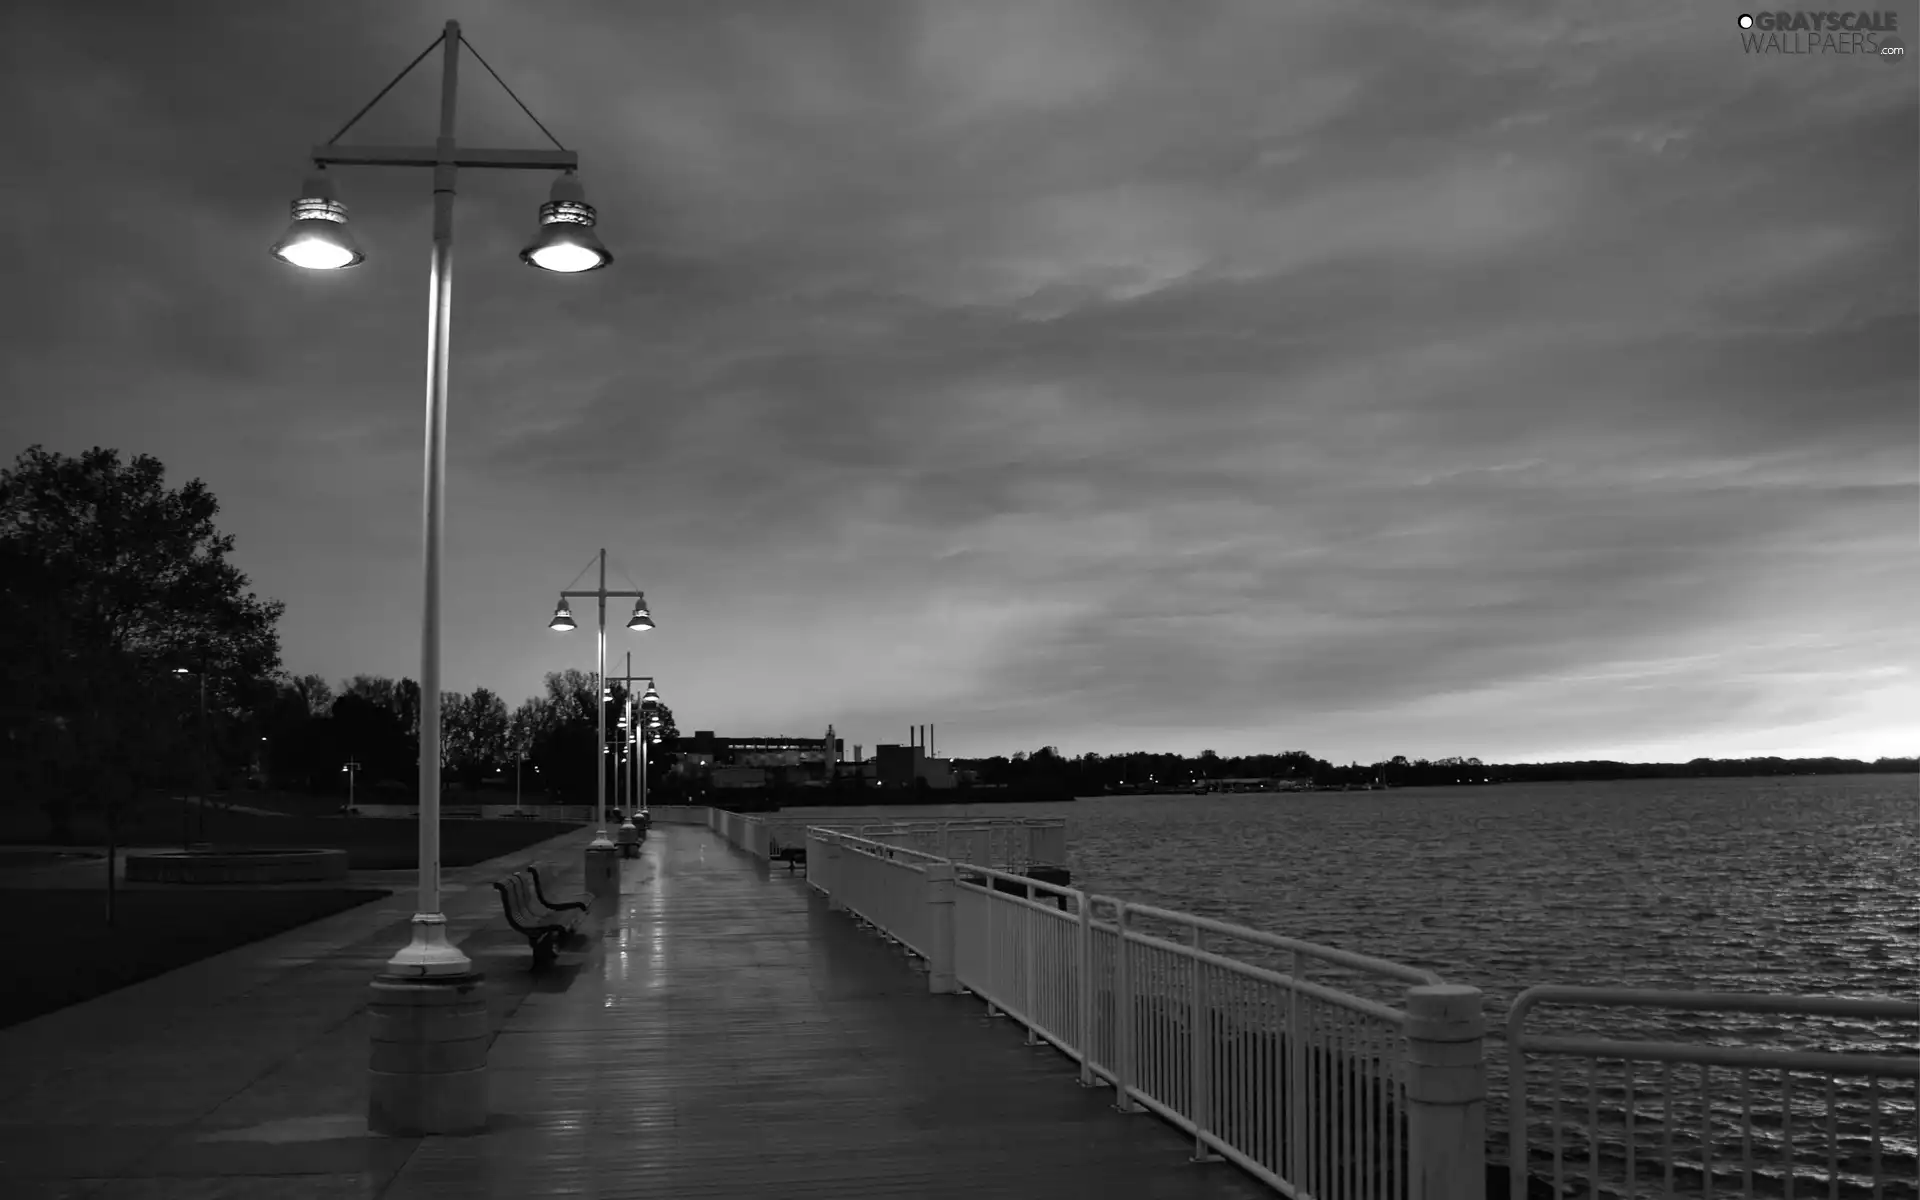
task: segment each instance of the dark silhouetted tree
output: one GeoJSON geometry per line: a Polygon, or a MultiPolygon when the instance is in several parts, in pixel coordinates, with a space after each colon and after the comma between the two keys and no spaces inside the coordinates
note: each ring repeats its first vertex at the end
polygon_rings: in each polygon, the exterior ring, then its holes
{"type": "Polygon", "coordinates": [[[0,653],[8,667],[0,679],[0,712],[6,723],[8,795],[43,806],[58,838],[69,837],[76,804],[112,804],[147,786],[177,778],[194,749],[186,712],[197,710],[199,691],[171,673],[177,666],[206,671],[209,713],[230,726],[271,691],[280,656],[276,624],[285,606],[254,595],[244,574],[227,559],[235,542],[213,524],[220,505],[201,480],[168,489],[160,460],[96,447],[75,458],[33,445],[0,474],[0,653]]]}

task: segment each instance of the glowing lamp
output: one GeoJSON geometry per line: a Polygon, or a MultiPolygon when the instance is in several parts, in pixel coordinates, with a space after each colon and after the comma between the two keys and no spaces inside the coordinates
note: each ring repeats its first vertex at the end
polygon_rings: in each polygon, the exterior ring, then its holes
{"type": "Polygon", "coordinates": [[[330,178],[322,171],[306,178],[300,197],[291,203],[292,221],[286,233],[270,249],[273,256],[291,265],[314,270],[333,270],[357,265],[365,258],[346,226],[347,207],[337,200],[330,178]]]}
{"type": "Polygon", "coordinates": [[[558,273],[579,273],[602,268],[612,263],[612,257],[593,231],[597,213],[585,200],[583,187],[571,171],[554,180],[550,201],[540,206],[540,228],[534,238],[522,251],[520,256],[527,265],[558,273]]]}

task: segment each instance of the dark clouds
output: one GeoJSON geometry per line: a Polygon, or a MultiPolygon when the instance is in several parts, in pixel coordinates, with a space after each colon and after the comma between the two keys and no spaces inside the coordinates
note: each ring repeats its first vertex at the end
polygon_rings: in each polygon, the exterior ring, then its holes
{"type": "MultiPolygon", "coordinates": [[[[662,627],[640,645],[691,729],[810,732],[830,721],[866,745],[935,719],[947,749],[1308,748],[1324,756],[1896,752],[1915,641],[1892,598],[1915,587],[1916,73],[1870,61],[1746,58],[1723,15],[1657,6],[1066,3],[462,6],[467,37],[581,160],[617,267],[582,279],[542,278],[514,260],[547,183],[535,174],[464,175],[457,222],[447,682],[519,692],[592,651],[542,629],[551,594],[602,543],[647,586],[662,627]]],[[[328,136],[433,37],[444,15],[411,5],[253,6],[227,13],[163,4],[108,24],[47,4],[9,10],[5,87],[18,124],[9,179],[9,440],[146,450],[214,487],[258,587],[286,598],[289,665],[332,675],[413,670],[426,207],[422,172],[339,171],[369,263],[337,278],[291,273],[266,258],[309,145],[328,136]]],[[[539,146],[539,134],[473,63],[462,76],[463,142],[539,146]]],[[[400,85],[347,140],[428,141],[433,76],[400,85]]]]}

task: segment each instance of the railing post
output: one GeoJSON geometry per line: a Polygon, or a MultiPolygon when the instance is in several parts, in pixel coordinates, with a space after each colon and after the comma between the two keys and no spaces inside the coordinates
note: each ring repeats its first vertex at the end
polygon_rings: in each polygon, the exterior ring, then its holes
{"type": "MultiPolygon", "coordinates": [[[[1191,960],[1190,1022],[1191,1112],[1195,1130],[1193,1162],[1211,1161],[1218,1158],[1206,1144],[1201,1134],[1207,1130],[1210,1117],[1211,1017],[1204,965],[1197,956],[1191,960]]],[[[1205,952],[1204,932],[1197,924],[1190,928],[1190,941],[1194,951],[1205,952]]]]}
{"type": "Polygon", "coordinates": [[[957,902],[954,869],[952,863],[928,863],[925,868],[925,885],[929,927],[927,973],[930,994],[958,993],[956,944],[957,902]]]}
{"type": "MultiPolygon", "coordinates": [[[[1030,906],[1022,906],[1019,911],[1019,920],[1024,946],[1024,958],[1025,980],[1023,991],[1023,1003],[1026,1026],[1026,1044],[1030,1046],[1038,1044],[1039,1038],[1036,1032],[1036,983],[1035,979],[1036,953],[1036,924],[1030,906]]],[[[1025,897],[1032,901],[1036,891],[1030,879],[1025,886],[1025,897]]]]}
{"type": "Polygon", "coordinates": [[[1407,989],[1408,1075],[1407,1079],[1409,1200],[1477,1200],[1485,1194],[1485,1110],[1486,1082],[1483,1055],[1484,1022],[1480,989],[1462,985],[1430,985],[1407,989]]]}
{"type": "Polygon", "coordinates": [[[998,974],[998,941],[994,933],[997,927],[998,895],[997,878],[989,873],[982,878],[987,892],[987,902],[984,908],[985,922],[984,936],[986,949],[984,975],[984,986],[978,993],[985,999],[989,1018],[1002,1015],[993,998],[999,985],[998,974]]]}
{"type": "Polygon", "coordinates": [[[844,911],[846,907],[841,898],[842,887],[841,872],[843,849],[837,835],[829,833],[827,842],[826,885],[829,911],[844,911]]]}
{"type": "Polygon", "coordinates": [[[1092,1067],[1094,1043],[1093,1017],[1095,988],[1092,973],[1092,906],[1090,893],[1083,890],[1077,893],[1078,907],[1077,936],[1078,1012],[1080,1063],[1079,1083],[1086,1087],[1094,1087],[1096,1080],[1092,1067]]]}
{"type": "Polygon", "coordinates": [[[1116,920],[1115,974],[1116,978],[1114,1014],[1115,1065],[1115,1108],[1122,1113],[1135,1111],[1136,1107],[1129,1094],[1133,1071],[1133,1037],[1135,1020],[1129,950],[1127,936],[1129,920],[1129,904],[1122,902],[1117,905],[1116,920]]]}

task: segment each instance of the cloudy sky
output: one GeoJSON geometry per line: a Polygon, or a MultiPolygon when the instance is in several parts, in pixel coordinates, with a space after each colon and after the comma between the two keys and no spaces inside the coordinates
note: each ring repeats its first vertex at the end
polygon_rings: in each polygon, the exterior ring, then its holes
{"type": "MultiPolygon", "coordinates": [[[[1913,753],[1919,532],[1917,66],[1856,56],[1746,56],[1730,4],[1210,0],[831,2],[152,4],[112,8],[25,1],[2,17],[8,160],[0,185],[8,258],[0,449],[118,447],[208,482],[258,591],[285,599],[284,660],[296,673],[418,675],[422,399],[429,188],[425,170],[350,167],[334,173],[369,261],[346,273],[303,273],[269,258],[306,160],[452,18],[581,165],[615,268],[560,278],[518,262],[549,179],[532,172],[463,172],[456,226],[444,685],[531,695],[547,670],[593,666],[593,636],[544,629],[557,593],[605,545],[618,587],[644,587],[660,628],[609,640],[656,677],[685,729],[902,741],[909,722],[937,722],[940,752],[1305,749],[1336,761],[1471,753],[1489,759],[1913,753]]],[[[437,57],[392,91],[343,141],[423,144],[434,133],[437,57]]],[[[470,58],[462,74],[461,141],[541,149],[546,140],[470,58]]],[[[1912,0],[1899,32],[1920,44],[1912,0]]]]}

